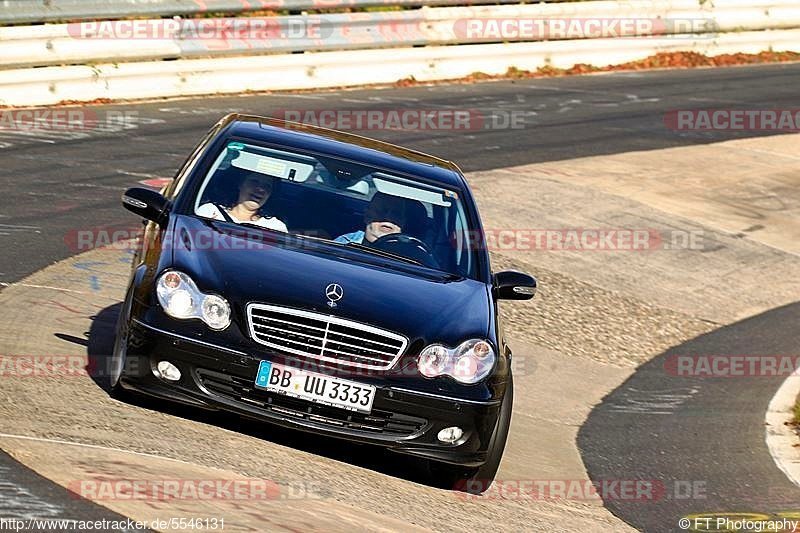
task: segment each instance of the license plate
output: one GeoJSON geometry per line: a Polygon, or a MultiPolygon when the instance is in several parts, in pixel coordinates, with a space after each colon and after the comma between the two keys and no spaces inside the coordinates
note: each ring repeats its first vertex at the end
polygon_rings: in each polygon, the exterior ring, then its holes
{"type": "Polygon", "coordinates": [[[281,365],[266,361],[261,361],[255,381],[255,387],[269,391],[321,404],[364,413],[370,413],[374,399],[376,387],[281,365]]]}

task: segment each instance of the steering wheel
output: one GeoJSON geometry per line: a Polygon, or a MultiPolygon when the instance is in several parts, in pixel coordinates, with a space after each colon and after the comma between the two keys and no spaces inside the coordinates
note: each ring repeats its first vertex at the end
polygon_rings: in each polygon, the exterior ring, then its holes
{"type": "Polygon", "coordinates": [[[383,236],[370,243],[372,247],[406,257],[419,262],[428,267],[435,268],[439,268],[438,262],[434,258],[426,244],[421,240],[408,234],[398,233],[391,233],[383,236]]]}

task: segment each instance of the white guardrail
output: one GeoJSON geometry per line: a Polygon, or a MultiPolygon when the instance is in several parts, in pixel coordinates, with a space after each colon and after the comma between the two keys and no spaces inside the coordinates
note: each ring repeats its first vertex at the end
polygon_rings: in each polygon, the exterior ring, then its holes
{"type": "Polygon", "coordinates": [[[424,7],[416,10],[266,17],[97,21],[0,27],[0,105],[20,106],[57,103],[65,100],[126,99],[386,83],[412,77],[421,81],[458,78],[477,72],[502,75],[510,66],[531,71],[546,65],[564,69],[578,63],[605,65],[631,61],[666,51],[695,51],[709,54],[772,51],[800,51],[800,2],[796,0],[718,0],[701,4],[696,0],[625,0],[457,7],[424,7]]]}
{"type": "Polygon", "coordinates": [[[257,11],[303,11],[392,6],[406,7],[426,5],[458,5],[518,3],[525,3],[517,0],[317,0],[0,0],[0,24],[13,24],[47,22],[73,20],[94,20],[133,17],[159,17],[179,15],[202,15],[210,13],[225,13],[232,14],[257,11]]]}

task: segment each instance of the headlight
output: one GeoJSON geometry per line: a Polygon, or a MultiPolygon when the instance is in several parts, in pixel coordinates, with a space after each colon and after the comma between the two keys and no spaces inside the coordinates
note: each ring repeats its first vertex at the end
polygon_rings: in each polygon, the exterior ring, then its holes
{"type": "Polygon", "coordinates": [[[478,339],[473,339],[464,342],[455,348],[451,349],[439,344],[430,345],[423,350],[418,359],[418,369],[425,377],[434,377],[442,375],[449,375],[461,383],[472,384],[476,383],[488,376],[494,367],[496,358],[494,350],[488,342],[478,339]]]}
{"type": "Polygon", "coordinates": [[[448,364],[449,350],[445,347],[441,345],[431,345],[420,354],[418,362],[418,367],[421,373],[427,377],[435,377],[445,373],[448,364]]]}
{"type": "Polygon", "coordinates": [[[230,308],[228,302],[223,298],[214,294],[205,296],[202,302],[202,319],[213,329],[221,330],[227,327],[230,322],[230,308]]]}
{"type": "Polygon", "coordinates": [[[211,328],[217,330],[226,329],[230,323],[230,306],[224,298],[214,294],[205,294],[198,289],[192,279],[186,274],[176,271],[168,271],[161,275],[157,282],[157,294],[158,300],[167,314],[175,318],[184,319],[199,318],[211,328]]]}

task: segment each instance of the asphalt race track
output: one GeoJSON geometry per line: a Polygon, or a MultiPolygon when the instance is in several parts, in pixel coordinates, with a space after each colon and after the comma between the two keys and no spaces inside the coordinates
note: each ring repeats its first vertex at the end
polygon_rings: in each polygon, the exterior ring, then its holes
{"type": "Polygon", "coordinates": [[[125,522],[126,518],[113,512],[102,506],[81,498],[77,498],[66,489],[59,486],[26,468],[4,453],[0,453],[0,516],[11,516],[24,521],[28,525],[35,524],[27,520],[40,520],[37,530],[44,531],[59,531],[57,520],[85,520],[115,522],[125,522]]]}
{"type": "MultiPolygon", "coordinates": [[[[278,110],[369,109],[472,109],[502,121],[512,115],[525,119],[523,129],[479,129],[469,132],[374,130],[360,133],[455,160],[465,172],[545,161],[716,142],[753,133],[677,132],[666,128],[663,116],[669,110],[706,108],[797,109],[800,63],[729,68],[619,73],[591,76],[413,87],[180,100],[93,107],[98,114],[112,110],[127,116],[123,126],[74,132],[19,132],[0,129],[0,196],[3,200],[0,212],[0,280],[5,286],[78,252],[68,244],[67,230],[131,225],[131,217],[118,204],[121,191],[140,182],[170,177],[205,131],[222,115],[235,111],[267,115],[278,110]]],[[[665,364],[674,354],[797,354],[800,332],[786,325],[800,322],[800,303],[772,310],[689,341],[642,365],[633,376],[597,406],[579,432],[578,445],[591,479],[653,479],[701,483],[707,497],[684,499],[669,493],[649,504],[608,499],[604,502],[611,512],[636,528],[647,531],[676,530],[678,518],[694,513],[732,513],[797,511],[800,492],[776,467],[764,443],[764,411],[783,378],[754,377],[734,380],[677,378],[664,372],[665,364]]],[[[0,452],[0,470],[36,497],[86,518],[117,516],[96,504],[67,497],[52,484],[26,471],[0,452]]]]}
{"type": "Polygon", "coordinates": [[[798,319],[800,304],[790,304],[722,328],[678,346],[642,365],[634,375],[595,408],[579,433],[578,444],[592,480],[615,479],[660,480],[668,491],[651,503],[609,498],[604,504],[615,514],[638,529],[649,532],[678,530],[678,520],[687,515],[711,513],[721,516],[734,513],[760,513],[770,515],[783,512],[797,513],[800,491],[775,465],[764,443],[764,411],[785,376],[762,376],[729,378],[679,377],[669,375],[670,358],[681,354],[706,355],[733,354],[796,354],[800,339],[798,329],[785,327],[798,319]]]}
{"type": "Polygon", "coordinates": [[[91,108],[100,115],[108,110],[133,114],[124,126],[64,132],[53,131],[29,132],[0,131],[1,166],[0,171],[0,195],[4,206],[0,218],[0,246],[16,252],[0,256],[0,282],[10,283],[74,253],[64,242],[64,228],[85,229],[130,221],[117,202],[121,191],[141,180],[171,176],[192,148],[217,119],[234,110],[265,115],[282,110],[443,109],[476,110],[485,116],[496,114],[500,123],[513,112],[524,119],[524,129],[487,129],[467,132],[367,130],[359,133],[454,160],[467,172],[528,163],[720,141],[747,134],[723,132],[675,132],[664,126],[665,111],[716,107],[755,108],[791,108],[797,104],[797,80],[800,75],[800,64],[732,68],[620,73],[604,75],[378,90],[353,90],[315,94],[277,95],[197,99],[91,108]]]}

